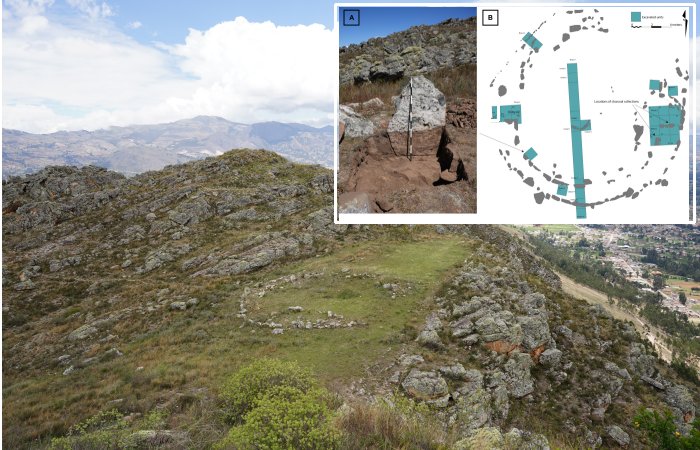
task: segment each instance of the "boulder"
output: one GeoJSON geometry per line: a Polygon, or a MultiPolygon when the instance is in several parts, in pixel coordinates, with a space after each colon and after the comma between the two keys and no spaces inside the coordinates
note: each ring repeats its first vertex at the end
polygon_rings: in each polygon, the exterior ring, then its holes
{"type": "Polygon", "coordinates": [[[590,448],[594,450],[602,446],[602,438],[597,433],[586,428],[585,430],[584,439],[585,444],[590,448]]]}
{"type": "Polygon", "coordinates": [[[437,349],[440,349],[444,347],[443,343],[437,331],[432,329],[428,329],[420,332],[416,340],[420,344],[426,347],[437,349]]]}
{"type": "Polygon", "coordinates": [[[520,398],[526,396],[534,391],[534,385],[530,370],[533,364],[532,360],[529,354],[520,352],[513,352],[504,366],[506,373],[506,378],[508,390],[511,395],[516,398],[520,398]]]}
{"type": "Polygon", "coordinates": [[[465,433],[482,427],[490,421],[491,417],[491,396],[483,389],[479,388],[471,392],[466,395],[460,396],[455,405],[456,410],[455,421],[461,432],[465,433]]]}
{"type": "Polygon", "coordinates": [[[170,305],[170,309],[173,310],[178,310],[183,311],[187,309],[187,305],[186,302],[182,301],[175,301],[177,302],[172,302],[170,305]]]}
{"type": "Polygon", "coordinates": [[[551,340],[551,337],[546,317],[537,313],[536,315],[520,316],[517,319],[518,324],[519,323],[523,333],[523,338],[522,342],[524,349],[530,352],[549,344],[551,340]]]}
{"type": "Polygon", "coordinates": [[[453,307],[452,315],[456,318],[471,314],[475,312],[481,308],[483,304],[481,297],[472,297],[471,299],[462,303],[453,307]]]}
{"type": "Polygon", "coordinates": [[[68,335],[68,339],[73,341],[78,340],[82,340],[95,334],[98,332],[98,329],[94,326],[90,324],[86,324],[81,326],[73,331],[68,335]]]}
{"type": "Polygon", "coordinates": [[[399,156],[406,156],[408,152],[408,132],[409,104],[412,98],[411,116],[413,157],[428,157],[435,158],[441,141],[443,129],[445,125],[446,107],[445,96],[428,79],[421,75],[412,78],[412,90],[409,83],[404,87],[396,104],[396,110],[388,126],[389,137],[395,154],[399,156]]]}
{"type": "Polygon", "coordinates": [[[487,313],[475,322],[475,328],[482,341],[486,343],[490,343],[497,342],[489,347],[490,349],[500,353],[508,353],[512,351],[522,343],[523,335],[521,326],[514,321],[513,314],[508,311],[499,311],[495,313],[491,311],[487,311],[487,313]]]}
{"type": "Polygon", "coordinates": [[[427,318],[423,329],[418,336],[416,340],[421,345],[432,348],[439,349],[444,347],[443,343],[438,333],[438,331],[442,329],[442,323],[439,317],[436,313],[432,313],[427,318]]]}
{"type": "Polygon", "coordinates": [[[344,136],[353,138],[371,136],[374,132],[374,124],[369,120],[365,118],[348,106],[344,105],[340,105],[339,110],[339,120],[344,126],[344,136]]]}
{"type": "Polygon", "coordinates": [[[549,450],[550,448],[547,438],[543,435],[529,432],[514,428],[504,435],[504,440],[505,448],[509,449],[528,450],[549,450]]]}
{"type": "Polygon", "coordinates": [[[400,79],[403,76],[406,69],[406,64],[401,55],[397,54],[392,54],[383,61],[375,63],[370,69],[369,74],[369,78],[374,81],[388,81],[400,79]]]}
{"type": "Polygon", "coordinates": [[[630,439],[629,435],[617,425],[613,425],[606,428],[606,431],[609,437],[620,446],[625,447],[629,445],[630,439]]]}
{"type": "Polygon", "coordinates": [[[348,192],[340,195],[338,202],[339,213],[344,214],[361,214],[374,213],[375,211],[374,203],[370,197],[370,195],[365,192],[348,192]]]}
{"type": "Polygon", "coordinates": [[[459,363],[449,366],[444,366],[439,368],[440,373],[446,377],[450,379],[457,380],[466,380],[467,372],[463,365],[459,363]]]}
{"type": "Polygon", "coordinates": [[[559,366],[561,361],[562,352],[557,349],[548,349],[541,353],[539,359],[539,363],[544,366],[550,368],[555,368],[559,366]]]}
{"type": "Polygon", "coordinates": [[[474,332],[474,325],[469,317],[463,317],[458,320],[452,323],[451,324],[452,332],[452,336],[456,338],[466,337],[474,332]]]}
{"type": "Polygon", "coordinates": [[[204,198],[196,198],[192,200],[182,203],[177,209],[169,211],[168,215],[171,221],[183,226],[196,224],[213,216],[215,211],[204,198]]]}
{"type": "Polygon", "coordinates": [[[654,356],[647,354],[644,346],[639,343],[632,343],[630,347],[628,360],[630,364],[631,371],[636,375],[640,377],[653,377],[657,371],[655,365],[656,360],[654,356]]]}
{"type": "Polygon", "coordinates": [[[421,400],[435,400],[448,395],[448,387],[446,381],[434,371],[422,371],[414,367],[404,379],[401,384],[403,388],[409,396],[421,400]]]}
{"type": "Polygon", "coordinates": [[[460,440],[455,443],[454,448],[456,450],[471,450],[494,449],[502,449],[504,445],[504,441],[503,436],[499,429],[494,427],[484,427],[476,430],[468,437],[460,440]]]}
{"type": "Polygon", "coordinates": [[[676,416],[682,419],[683,424],[691,424],[695,418],[695,405],[692,394],[686,386],[675,384],[668,387],[665,392],[665,400],[669,405],[676,416]]]}
{"type": "Polygon", "coordinates": [[[469,436],[456,442],[454,448],[458,450],[503,450],[507,449],[530,450],[549,450],[550,448],[547,438],[543,435],[520,430],[516,428],[511,429],[508,433],[502,434],[498,428],[492,427],[484,427],[473,431],[469,436]]]}
{"type": "Polygon", "coordinates": [[[462,374],[460,379],[462,383],[458,390],[462,394],[466,394],[480,388],[484,387],[484,376],[479,370],[475,369],[468,369],[462,374]]]}
{"type": "Polygon", "coordinates": [[[422,363],[424,362],[424,358],[422,356],[418,355],[410,355],[404,354],[399,357],[399,361],[398,361],[401,366],[410,366],[422,363]]]}

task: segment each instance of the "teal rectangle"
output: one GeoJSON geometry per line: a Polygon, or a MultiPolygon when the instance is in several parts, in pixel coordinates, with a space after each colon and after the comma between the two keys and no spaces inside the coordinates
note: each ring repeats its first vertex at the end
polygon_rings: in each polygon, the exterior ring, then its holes
{"type": "Polygon", "coordinates": [[[649,89],[651,90],[655,90],[657,91],[661,89],[661,82],[658,80],[650,80],[649,85],[649,89]]]}
{"type": "Polygon", "coordinates": [[[631,21],[634,22],[641,22],[641,12],[631,12],[631,21]]]}
{"type": "Polygon", "coordinates": [[[577,120],[572,121],[572,124],[577,130],[582,131],[592,131],[591,120],[583,120],[579,119],[577,120]]]}
{"type": "Polygon", "coordinates": [[[536,39],[532,33],[528,32],[523,38],[522,40],[529,46],[533,49],[537,51],[538,50],[542,47],[542,43],[537,39],[536,39]]]}
{"type": "Polygon", "coordinates": [[[492,106],[491,114],[491,118],[494,119],[498,118],[497,117],[497,106],[492,106]]]}
{"type": "Polygon", "coordinates": [[[568,184],[559,184],[557,188],[557,195],[560,196],[566,196],[568,192],[568,184]]]}
{"type": "Polygon", "coordinates": [[[530,160],[534,159],[537,155],[537,153],[532,147],[528,149],[523,155],[524,158],[530,160]]]}
{"type": "Polygon", "coordinates": [[[650,146],[677,145],[680,141],[681,107],[676,105],[668,106],[649,106],[650,146]]]}
{"type": "Polygon", "coordinates": [[[671,96],[678,96],[678,86],[669,86],[668,89],[668,95],[671,96]]]}
{"type": "Polygon", "coordinates": [[[587,218],[586,205],[584,169],[581,124],[586,121],[581,120],[579,91],[578,68],[577,63],[568,63],[567,68],[570,118],[574,175],[574,187],[576,211],[576,218],[583,219],[587,218]]]}
{"type": "Polygon", "coordinates": [[[520,125],[522,122],[521,109],[521,105],[500,105],[500,115],[499,122],[516,122],[520,125]]]}

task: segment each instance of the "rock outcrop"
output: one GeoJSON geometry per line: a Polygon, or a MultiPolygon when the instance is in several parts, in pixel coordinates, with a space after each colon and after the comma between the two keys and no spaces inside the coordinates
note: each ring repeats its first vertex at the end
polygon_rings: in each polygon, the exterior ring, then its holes
{"type": "Polygon", "coordinates": [[[427,26],[417,26],[383,37],[370,39],[362,44],[354,44],[340,49],[340,84],[375,82],[395,80],[403,77],[432,72],[441,68],[448,68],[477,62],[476,47],[476,18],[450,19],[439,24],[427,26]]]}
{"type": "Polygon", "coordinates": [[[375,130],[374,124],[369,120],[363,117],[348,106],[340,105],[339,110],[339,120],[342,125],[343,131],[342,135],[353,138],[371,136],[375,130]]]}

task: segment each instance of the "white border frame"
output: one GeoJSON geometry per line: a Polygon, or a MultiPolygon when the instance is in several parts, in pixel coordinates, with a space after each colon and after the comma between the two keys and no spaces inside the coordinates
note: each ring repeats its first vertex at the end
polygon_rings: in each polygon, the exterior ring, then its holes
{"type": "MultiPolygon", "coordinates": [[[[654,3],[636,2],[616,3],[542,2],[522,3],[494,3],[488,2],[468,3],[334,3],[334,30],[336,46],[340,48],[340,38],[339,13],[340,8],[395,7],[472,7],[477,9],[477,20],[482,9],[500,7],[570,7],[574,5],[584,7],[672,7],[688,7],[693,20],[690,27],[691,49],[691,63],[689,67],[693,105],[689,127],[691,135],[692,169],[692,216],[685,224],[695,224],[697,211],[697,125],[696,113],[698,108],[696,83],[697,75],[697,40],[696,3],[654,3]]],[[[334,101],[334,199],[334,223],[339,224],[494,224],[494,222],[482,219],[479,215],[478,196],[477,200],[477,212],[468,214],[427,213],[395,214],[390,213],[340,214],[338,210],[338,189],[339,151],[338,133],[339,119],[339,81],[340,57],[337,53],[334,101]]],[[[577,225],[600,224],[594,221],[563,222],[577,225]]],[[[669,222],[660,221],[649,224],[678,224],[669,222]]],[[[512,225],[523,225],[527,223],[516,220],[512,225]]],[[[609,222],[608,224],[628,224],[625,222],[609,222]]]]}

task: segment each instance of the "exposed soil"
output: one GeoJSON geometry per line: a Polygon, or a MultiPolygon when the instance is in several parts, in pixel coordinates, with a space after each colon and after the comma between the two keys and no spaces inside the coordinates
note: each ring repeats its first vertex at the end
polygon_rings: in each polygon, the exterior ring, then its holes
{"type": "Polygon", "coordinates": [[[365,116],[375,124],[376,128],[374,135],[361,139],[344,138],[340,144],[338,185],[341,205],[360,196],[368,202],[371,212],[412,213],[476,213],[476,101],[469,99],[457,99],[447,104],[446,126],[442,130],[440,142],[434,150],[413,156],[410,160],[406,154],[401,154],[392,147],[386,128],[390,115],[383,111],[367,111],[365,116]]]}

